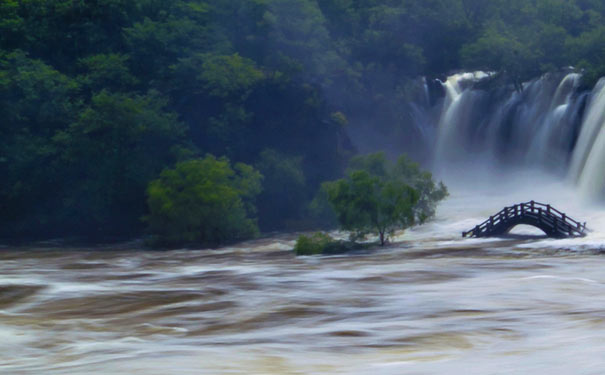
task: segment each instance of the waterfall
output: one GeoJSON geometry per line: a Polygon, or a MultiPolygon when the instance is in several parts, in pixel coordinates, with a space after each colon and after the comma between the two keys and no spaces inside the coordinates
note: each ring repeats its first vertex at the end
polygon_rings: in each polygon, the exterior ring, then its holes
{"type": "Polygon", "coordinates": [[[603,131],[605,123],[605,78],[602,78],[593,89],[576,147],[573,152],[572,163],[570,170],[570,177],[577,185],[582,195],[591,198],[605,198],[605,132],[603,131]]]}
{"type": "Polygon", "coordinates": [[[434,124],[430,125],[434,129],[433,170],[438,176],[458,178],[469,171],[478,171],[485,179],[519,170],[536,170],[557,176],[577,185],[580,192],[589,199],[605,198],[605,132],[601,131],[605,122],[605,79],[600,80],[592,92],[583,92],[580,88],[581,74],[572,72],[552,73],[525,83],[520,91],[491,82],[492,74],[478,72],[452,75],[442,84],[445,93],[443,100],[439,102],[440,114],[434,124]]]}
{"type": "Polygon", "coordinates": [[[479,72],[480,73],[468,73],[460,74],[449,77],[443,85],[445,89],[445,97],[441,114],[437,128],[437,136],[434,155],[436,161],[441,162],[437,168],[438,173],[443,173],[445,169],[450,169],[455,168],[455,164],[465,161],[468,154],[468,143],[465,139],[470,132],[470,128],[473,124],[473,114],[476,113],[476,104],[482,97],[481,93],[471,89],[465,89],[464,84],[470,82],[476,82],[489,76],[487,74],[479,72]],[[447,165],[444,165],[443,161],[447,161],[447,165]]]}

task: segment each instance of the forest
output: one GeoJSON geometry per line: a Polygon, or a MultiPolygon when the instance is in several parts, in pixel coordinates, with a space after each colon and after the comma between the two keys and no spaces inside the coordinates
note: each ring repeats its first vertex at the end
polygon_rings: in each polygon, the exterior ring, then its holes
{"type": "Polygon", "coordinates": [[[605,2],[598,0],[67,0],[0,0],[0,238],[50,238],[76,236],[101,239],[139,236],[155,228],[163,228],[196,210],[179,211],[179,207],[191,207],[187,193],[200,195],[211,209],[182,225],[187,227],[216,216],[226,207],[231,214],[221,218],[220,228],[209,228],[208,242],[218,243],[259,233],[325,226],[334,221],[318,205],[320,184],[343,176],[353,155],[380,150],[394,144],[412,158],[420,159],[416,131],[409,124],[409,114],[403,103],[414,99],[412,87],[417,78],[440,79],[455,71],[482,70],[496,73],[501,85],[516,85],[545,73],[571,66],[582,72],[586,88],[605,75],[605,2]],[[361,148],[351,142],[349,128],[371,129],[373,141],[361,148]]]}

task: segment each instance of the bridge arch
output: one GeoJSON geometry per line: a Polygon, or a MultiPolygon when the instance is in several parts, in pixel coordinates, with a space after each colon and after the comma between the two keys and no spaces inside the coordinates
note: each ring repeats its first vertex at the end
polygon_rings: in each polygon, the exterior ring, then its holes
{"type": "Polygon", "coordinates": [[[523,236],[538,237],[545,236],[548,234],[544,230],[532,225],[522,224],[518,224],[511,227],[506,233],[515,236],[523,236]]]}
{"type": "Polygon", "coordinates": [[[557,238],[585,236],[586,223],[581,223],[572,219],[564,213],[547,204],[532,201],[524,203],[518,204],[505,208],[471,230],[462,233],[462,237],[483,237],[500,236],[507,233],[516,226],[521,224],[533,226],[543,231],[547,236],[557,238]]]}

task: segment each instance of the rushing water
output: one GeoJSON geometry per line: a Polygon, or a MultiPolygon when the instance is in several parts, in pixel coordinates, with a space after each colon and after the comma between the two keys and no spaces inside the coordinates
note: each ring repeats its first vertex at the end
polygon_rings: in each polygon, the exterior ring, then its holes
{"type": "Polygon", "coordinates": [[[93,249],[19,249],[7,247],[0,251],[0,374],[441,374],[518,374],[522,373],[601,374],[605,368],[605,259],[600,247],[605,234],[595,230],[585,239],[559,240],[522,236],[493,240],[461,239],[460,234],[505,205],[534,198],[547,200],[598,230],[605,220],[600,211],[581,206],[571,192],[553,182],[543,181],[537,191],[506,195],[454,189],[452,197],[441,206],[436,222],[403,233],[398,243],[380,251],[328,257],[294,257],[291,251],[293,236],[279,236],[216,250],[140,251],[109,247],[93,249]]]}
{"type": "Polygon", "coordinates": [[[490,87],[484,84],[492,75],[480,72],[455,74],[442,83],[442,100],[432,100],[426,84],[418,89],[423,92],[423,98],[411,104],[411,117],[418,127],[426,129],[424,143],[432,145],[434,170],[439,175],[454,178],[482,169],[482,176],[493,174],[500,175],[521,169],[531,169],[545,172],[566,180],[587,200],[605,201],[605,169],[601,167],[605,162],[605,78],[600,80],[591,92],[581,89],[581,75],[573,71],[551,73],[523,84],[523,91],[518,91],[506,86],[490,87]],[[440,112],[438,116],[430,116],[436,111],[440,112]]]}
{"type": "Polygon", "coordinates": [[[94,248],[0,248],[0,373],[5,374],[424,374],[602,374],[605,368],[605,249],[605,209],[585,203],[605,195],[605,132],[605,79],[591,93],[579,91],[579,74],[569,72],[546,76],[525,84],[522,93],[505,88],[486,91],[473,86],[489,75],[481,73],[454,75],[443,83],[444,97],[436,101],[424,80],[419,102],[410,104],[414,121],[426,144],[434,149],[434,167],[453,192],[441,206],[434,222],[399,235],[395,243],[377,251],[327,257],[295,257],[292,252],[295,235],[276,236],[216,250],[141,251],[135,244],[94,248]],[[520,228],[515,235],[502,239],[464,239],[459,235],[507,205],[534,199],[549,203],[576,219],[587,222],[592,231],[583,239],[552,240],[536,235],[535,230],[520,228]]]}

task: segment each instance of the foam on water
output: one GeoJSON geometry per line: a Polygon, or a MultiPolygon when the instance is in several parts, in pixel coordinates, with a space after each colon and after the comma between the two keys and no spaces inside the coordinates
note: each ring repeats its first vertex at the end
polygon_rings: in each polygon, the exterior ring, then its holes
{"type": "MultiPolygon", "coordinates": [[[[218,249],[187,249],[163,252],[78,250],[31,251],[3,247],[0,258],[0,330],[0,372],[20,374],[213,374],[399,374],[403,373],[452,374],[509,374],[513,373],[594,374],[602,372],[605,328],[605,258],[600,254],[605,240],[605,210],[579,197],[572,178],[566,180],[543,149],[556,150],[554,160],[561,160],[563,147],[558,136],[578,119],[573,116],[583,99],[574,93],[579,77],[572,72],[559,79],[542,79],[526,84],[524,93],[507,93],[500,102],[502,109],[477,128],[457,121],[473,119],[472,111],[486,99],[481,93],[469,91],[463,81],[484,79],[480,74],[456,76],[445,82],[448,97],[437,132],[438,175],[449,187],[451,196],[440,205],[434,221],[398,234],[387,248],[345,255],[322,257],[295,257],[291,251],[297,234],[278,235],[218,249]],[[577,220],[586,222],[591,230],[586,237],[560,240],[527,236],[536,232],[520,230],[521,236],[507,238],[467,239],[460,235],[507,206],[532,200],[550,204],[577,220]],[[512,126],[511,139],[522,141],[521,123],[535,120],[527,130],[536,137],[515,149],[516,166],[503,171],[491,163],[503,156],[494,154],[497,136],[508,125],[512,126]],[[465,142],[467,130],[486,135],[476,150],[482,161],[463,160],[467,149],[453,147],[465,142]],[[529,100],[530,107],[520,105],[520,100],[529,100]]],[[[601,154],[594,149],[580,164],[591,165],[601,154]]]]}
{"type": "MultiPolygon", "coordinates": [[[[553,256],[543,249],[529,250],[522,247],[539,241],[555,248],[554,241],[462,240],[459,229],[470,220],[483,219],[484,214],[499,210],[502,203],[514,203],[518,197],[493,196],[453,189],[451,197],[440,207],[436,222],[403,233],[401,246],[391,246],[388,250],[336,257],[297,257],[274,248],[269,239],[240,246],[255,246],[252,252],[179,251],[163,253],[132,252],[118,255],[128,267],[114,267],[115,254],[84,252],[37,257],[33,254],[15,262],[0,263],[0,270],[20,280],[35,273],[39,283],[47,285],[58,301],[37,298],[10,307],[11,313],[0,316],[0,335],[11,359],[0,364],[0,371],[24,374],[166,374],[261,374],[316,373],[331,374],[402,373],[456,373],[543,372],[562,374],[571,368],[549,358],[582,358],[585,362],[575,365],[575,373],[586,373],[605,365],[600,356],[586,356],[583,345],[592,345],[593,354],[605,348],[597,333],[602,333],[605,276],[601,271],[605,261],[596,255],[553,256]],[[71,267],[55,273],[65,261],[71,263],[91,257],[107,266],[82,270],[71,267]],[[90,287],[61,289],[70,283],[77,284],[89,279],[90,287]],[[113,278],[97,279],[109,270],[113,278]],[[100,309],[109,309],[106,316],[96,312],[100,309]],[[41,308],[32,308],[31,304],[41,303],[41,308]]],[[[1,254],[15,258],[15,251],[1,254]]]]}

